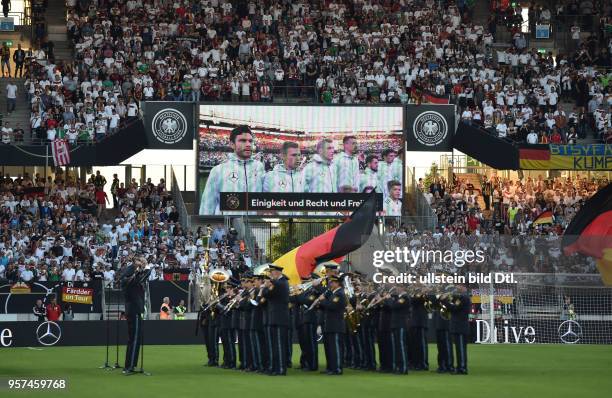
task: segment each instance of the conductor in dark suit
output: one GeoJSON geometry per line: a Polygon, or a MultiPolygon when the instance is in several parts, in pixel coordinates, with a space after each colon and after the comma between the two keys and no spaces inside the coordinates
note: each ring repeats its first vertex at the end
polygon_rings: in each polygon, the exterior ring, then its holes
{"type": "Polygon", "coordinates": [[[455,369],[455,374],[468,375],[467,354],[467,343],[469,336],[469,315],[471,308],[471,300],[467,292],[467,288],[463,285],[459,285],[456,293],[449,304],[449,308],[451,313],[451,318],[450,331],[453,336],[455,345],[457,363],[455,369]]]}
{"type": "Polygon", "coordinates": [[[270,356],[271,365],[269,374],[273,376],[286,375],[287,365],[286,360],[289,320],[289,283],[287,277],[282,274],[283,268],[274,264],[269,266],[270,272],[270,279],[265,281],[265,286],[263,291],[263,295],[267,302],[266,307],[269,332],[268,332],[270,356]]]}
{"type": "Polygon", "coordinates": [[[344,318],[344,314],[347,303],[346,297],[342,288],[342,282],[340,278],[333,276],[328,278],[328,289],[319,298],[319,305],[323,312],[323,332],[325,352],[327,361],[327,368],[325,372],[328,375],[341,375],[343,371],[344,348],[343,344],[346,327],[344,318]]]}
{"type": "Polygon", "coordinates": [[[126,350],[126,358],[123,373],[127,375],[134,374],[137,366],[142,336],[142,314],[144,311],[144,284],[150,271],[145,270],[146,261],[136,257],[132,263],[128,266],[121,276],[121,281],[124,292],[125,300],[125,310],[128,326],[128,342],[126,350]]]}

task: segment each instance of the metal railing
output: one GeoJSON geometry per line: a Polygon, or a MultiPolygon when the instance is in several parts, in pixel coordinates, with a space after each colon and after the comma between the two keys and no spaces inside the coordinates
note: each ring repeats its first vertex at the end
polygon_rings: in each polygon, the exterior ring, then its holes
{"type": "Polygon", "coordinates": [[[233,95],[217,97],[219,96],[209,97],[200,94],[199,101],[193,101],[191,94],[186,95],[186,99],[176,99],[172,98],[166,99],[154,99],[154,101],[189,102],[236,102],[246,103],[250,102],[257,103],[285,102],[306,103],[319,103],[319,92],[316,86],[304,85],[277,85],[275,86],[270,86],[270,98],[260,98],[254,101],[251,96],[233,95]]]}
{"type": "Polygon", "coordinates": [[[431,230],[435,229],[437,222],[437,218],[431,206],[425,197],[424,193],[419,188],[413,171],[406,167],[406,181],[404,206],[405,206],[404,212],[405,216],[402,218],[402,222],[407,222],[412,225],[415,225],[417,229],[421,231],[426,230],[431,230]]]}
{"type": "Polygon", "coordinates": [[[175,205],[179,214],[179,220],[181,224],[185,230],[190,230],[191,226],[191,217],[187,210],[184,200],[182,196],[182,192],[179,185],[174,171],[174,167],[171,167],[171,191],[174,202],[175,205]]]}
{"type": "MultiPolygon", "coordinates": [[[[99,141],[95,135],[93,139],[77,139],[69,144],[71,145],[95,145],[105,140],[109,137],[120,132],[121,131],[128,128],[143,118],[141,114],[133,119],[124,121],[116,130],[107,132],[99,141]]],[[[37,133],[27,126],[23,126],[24,133],[23,140],[17,141],[11,138],[10,143],[5,145],[27,145],[40,146],[51,145],[48,139],[36,136],[37,133]],[[31,131],[28,138],[25,133],[26,130],[31,131]]],[[[41,134],[46,136],[46,130],[41,134]]],[[[0,122],[2,121],[2,117],[0,114],[0,122]]]]}
{"type": "Polygon", "coordinates": [[[25,12],[15,12],[9,11],[8,13],[8,17],[11,18],[11,17],[15,18],[15,22],[14,25],[16,26],[20,26],[28,24],[26,22],[27,18],[25,12]]]}

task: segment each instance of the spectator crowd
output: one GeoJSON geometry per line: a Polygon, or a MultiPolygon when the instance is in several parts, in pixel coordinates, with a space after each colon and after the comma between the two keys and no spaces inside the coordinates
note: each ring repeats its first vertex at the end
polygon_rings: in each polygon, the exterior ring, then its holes
{"type": "Polygon", "coordinates": [[[456,177],[452,183],[438,176],[427,187],[422,179],[418,186],[432,207],[436,227],[434,233],[420,232],[410,225],[392,226],[387,234],[387,241],[390,247],[407,245],[414,248],[447,249],[480,249],[488,253],[484,264],[472,262],[465,267],[457,267],[452,264],[435,264],[434,269],[446,272],[485,271],[541,272],[546,273],[569,272],[596,272],[593,264],[584,257],[563,256],[560,250],[561,235],[587,199],[609,183],[607,179],[588,178],[584,176],[545,178],[540,175],[536,178],[509,179],[493,175],[489,178],[483,175],[479,189],[470,181],[456,177]]]}

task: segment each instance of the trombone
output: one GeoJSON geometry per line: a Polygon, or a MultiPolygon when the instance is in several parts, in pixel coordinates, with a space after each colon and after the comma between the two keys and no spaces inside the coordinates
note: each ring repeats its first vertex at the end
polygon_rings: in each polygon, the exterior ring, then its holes
{"type": "MultiPolygon", "coordinates": [[[[383,301],[384,297],[383,292],[379,292],[374,298],[368,305],[366,308],[366,312],[367,311],[371,309],[378,304],[383,301]]],[[[387,293],[388,294],[392,294],[392,292],[396,289],[395,285],[394,287],[391,287],[387,293]]]]}

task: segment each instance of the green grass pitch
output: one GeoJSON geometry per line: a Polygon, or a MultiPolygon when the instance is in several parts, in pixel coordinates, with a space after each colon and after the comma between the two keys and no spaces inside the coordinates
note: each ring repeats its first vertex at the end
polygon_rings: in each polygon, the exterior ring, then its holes
{"type": "MultiPolygon", "coordinates": [[[[194,397],[221,397],[244,398],[248,397],[293,398],[332,397],[337,398],[372,397],[435,397],[552,398],[570,397],[575,398],[608,396],[612,390],[612,346],[578,345],[469,345],[469,376],[440,375],[434,372],[413,372],[406,376],[347,370],[343,376],[329,376],[290,369],[287,377],[276,377],[205,367],[205,354],[203,346],[146,346],[145,351],[145,369],[153,374],[150,378],[142,375],[122,376],[120,370],[109,371],[97,369],[104,361],[105,347],[57,347],[37,349],[27,348],[0,348],[0,377],[5,385],[0,388],[0,396],[82,397],[166,397],[171,398],[194,397]],[[39,378],[62,377],[68,380],[67,391],[9,392],[6,388],[6,377],[21,378],[39,378]]],[[[435,347],[430,345],[430,366],[435,369],[435,347]]],[[[298,361],[299,349],[294,349],[294,363],[298,361]]],[[[120,347],[120,361],[124,352],[124,347],[120,347]]],[[[114,346],[110,360],[114,363],[114,346]]],[[[320,356],[322,370],[324,357],[320,356]]]]}

